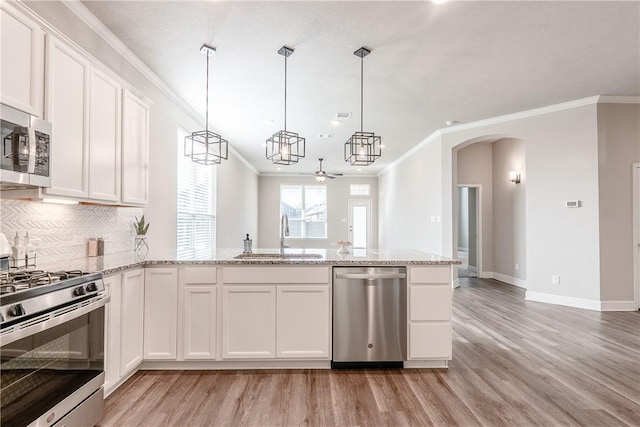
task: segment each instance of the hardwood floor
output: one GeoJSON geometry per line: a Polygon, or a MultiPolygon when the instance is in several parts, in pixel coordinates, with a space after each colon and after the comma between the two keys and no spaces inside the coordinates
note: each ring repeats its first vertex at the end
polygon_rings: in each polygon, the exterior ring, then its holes
{"type": "Polygon", "coordinates": [[[391,426],[410,425],[433,426],[640,426],[640,312],[596,312],[524,301],[523,290],[493,280],[461,279],[461,287],[454,290],[453,338],[453,360],[448,369],[337,371],[326,370],[228,371],[140,371],[108,398],[101,426],[213,426],[217,425],[284,426],[296,425],[337,426],[391,426]]]}

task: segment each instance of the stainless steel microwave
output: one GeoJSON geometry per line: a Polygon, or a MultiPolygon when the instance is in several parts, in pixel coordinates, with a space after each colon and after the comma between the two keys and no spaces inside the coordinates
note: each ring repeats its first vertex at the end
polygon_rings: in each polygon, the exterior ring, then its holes
{"type": "Polygon", "coordinates": [[[51,139],[52,127],[51,123],[42,120],[3,104],[0,104],[0,118],[1,130],[0,189],[4,190],[51,186],[51,139]]]}

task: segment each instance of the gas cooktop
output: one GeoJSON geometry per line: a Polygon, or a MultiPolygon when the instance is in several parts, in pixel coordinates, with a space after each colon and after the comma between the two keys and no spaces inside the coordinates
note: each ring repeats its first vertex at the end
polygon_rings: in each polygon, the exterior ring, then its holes
{"type": "Polygon", "coordinates": [[[2,295],[21,291],[39,286],[55,283],[77,277],[83,276],[87,274],[79,270],[61,271],[50,272],[42,270],[13,270],[0,276],[0,294],[2,295]]]}

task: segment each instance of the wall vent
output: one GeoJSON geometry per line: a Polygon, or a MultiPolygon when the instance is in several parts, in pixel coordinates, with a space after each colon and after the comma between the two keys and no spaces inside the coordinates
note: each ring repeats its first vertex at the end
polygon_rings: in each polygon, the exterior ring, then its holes
{"type": "Polygon", "coordinates": [[[352,114],[351,112],[337,112],[336,115],[336,119],[339,120],[347,120],[351,118],[352,114]]]}

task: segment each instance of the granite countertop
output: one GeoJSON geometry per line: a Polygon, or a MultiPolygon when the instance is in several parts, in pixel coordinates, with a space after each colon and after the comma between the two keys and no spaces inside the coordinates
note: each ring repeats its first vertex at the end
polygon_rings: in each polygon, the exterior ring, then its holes
{"type": "MultiPolygon", "coordinates": [[[[235,259],[234,257],[242,253],[242,249],[217,249],[214,253],[213,257],[180,259],[174,251],[161,252],[152,250],[146,257],[140,257],[132,251],[115,253],[97,257],[87,257],[39,263],[38,268],[54,271],[63,269],[70,270],[76,269],[88,272],[101,272],[105,275],[132,268],[159,265],[318,265],[339,266],[362,265],[442,265],[461,264],[459,260],[444,257],[416,250],[368,250],[352,249],[349,254],[338,254],[336,249],[295,249],[287,248],[285,252],[289,258],[255,258],[235,259]],[[320,258],[302,258],[306,254],[317,254],[320,258]],[[299,254],[303,255],[298,258],[294,257],[299,254]]],[[[258,255],[263,254],[277,254],[280,249],[256,249],[253,253],[258,255]]]]}

